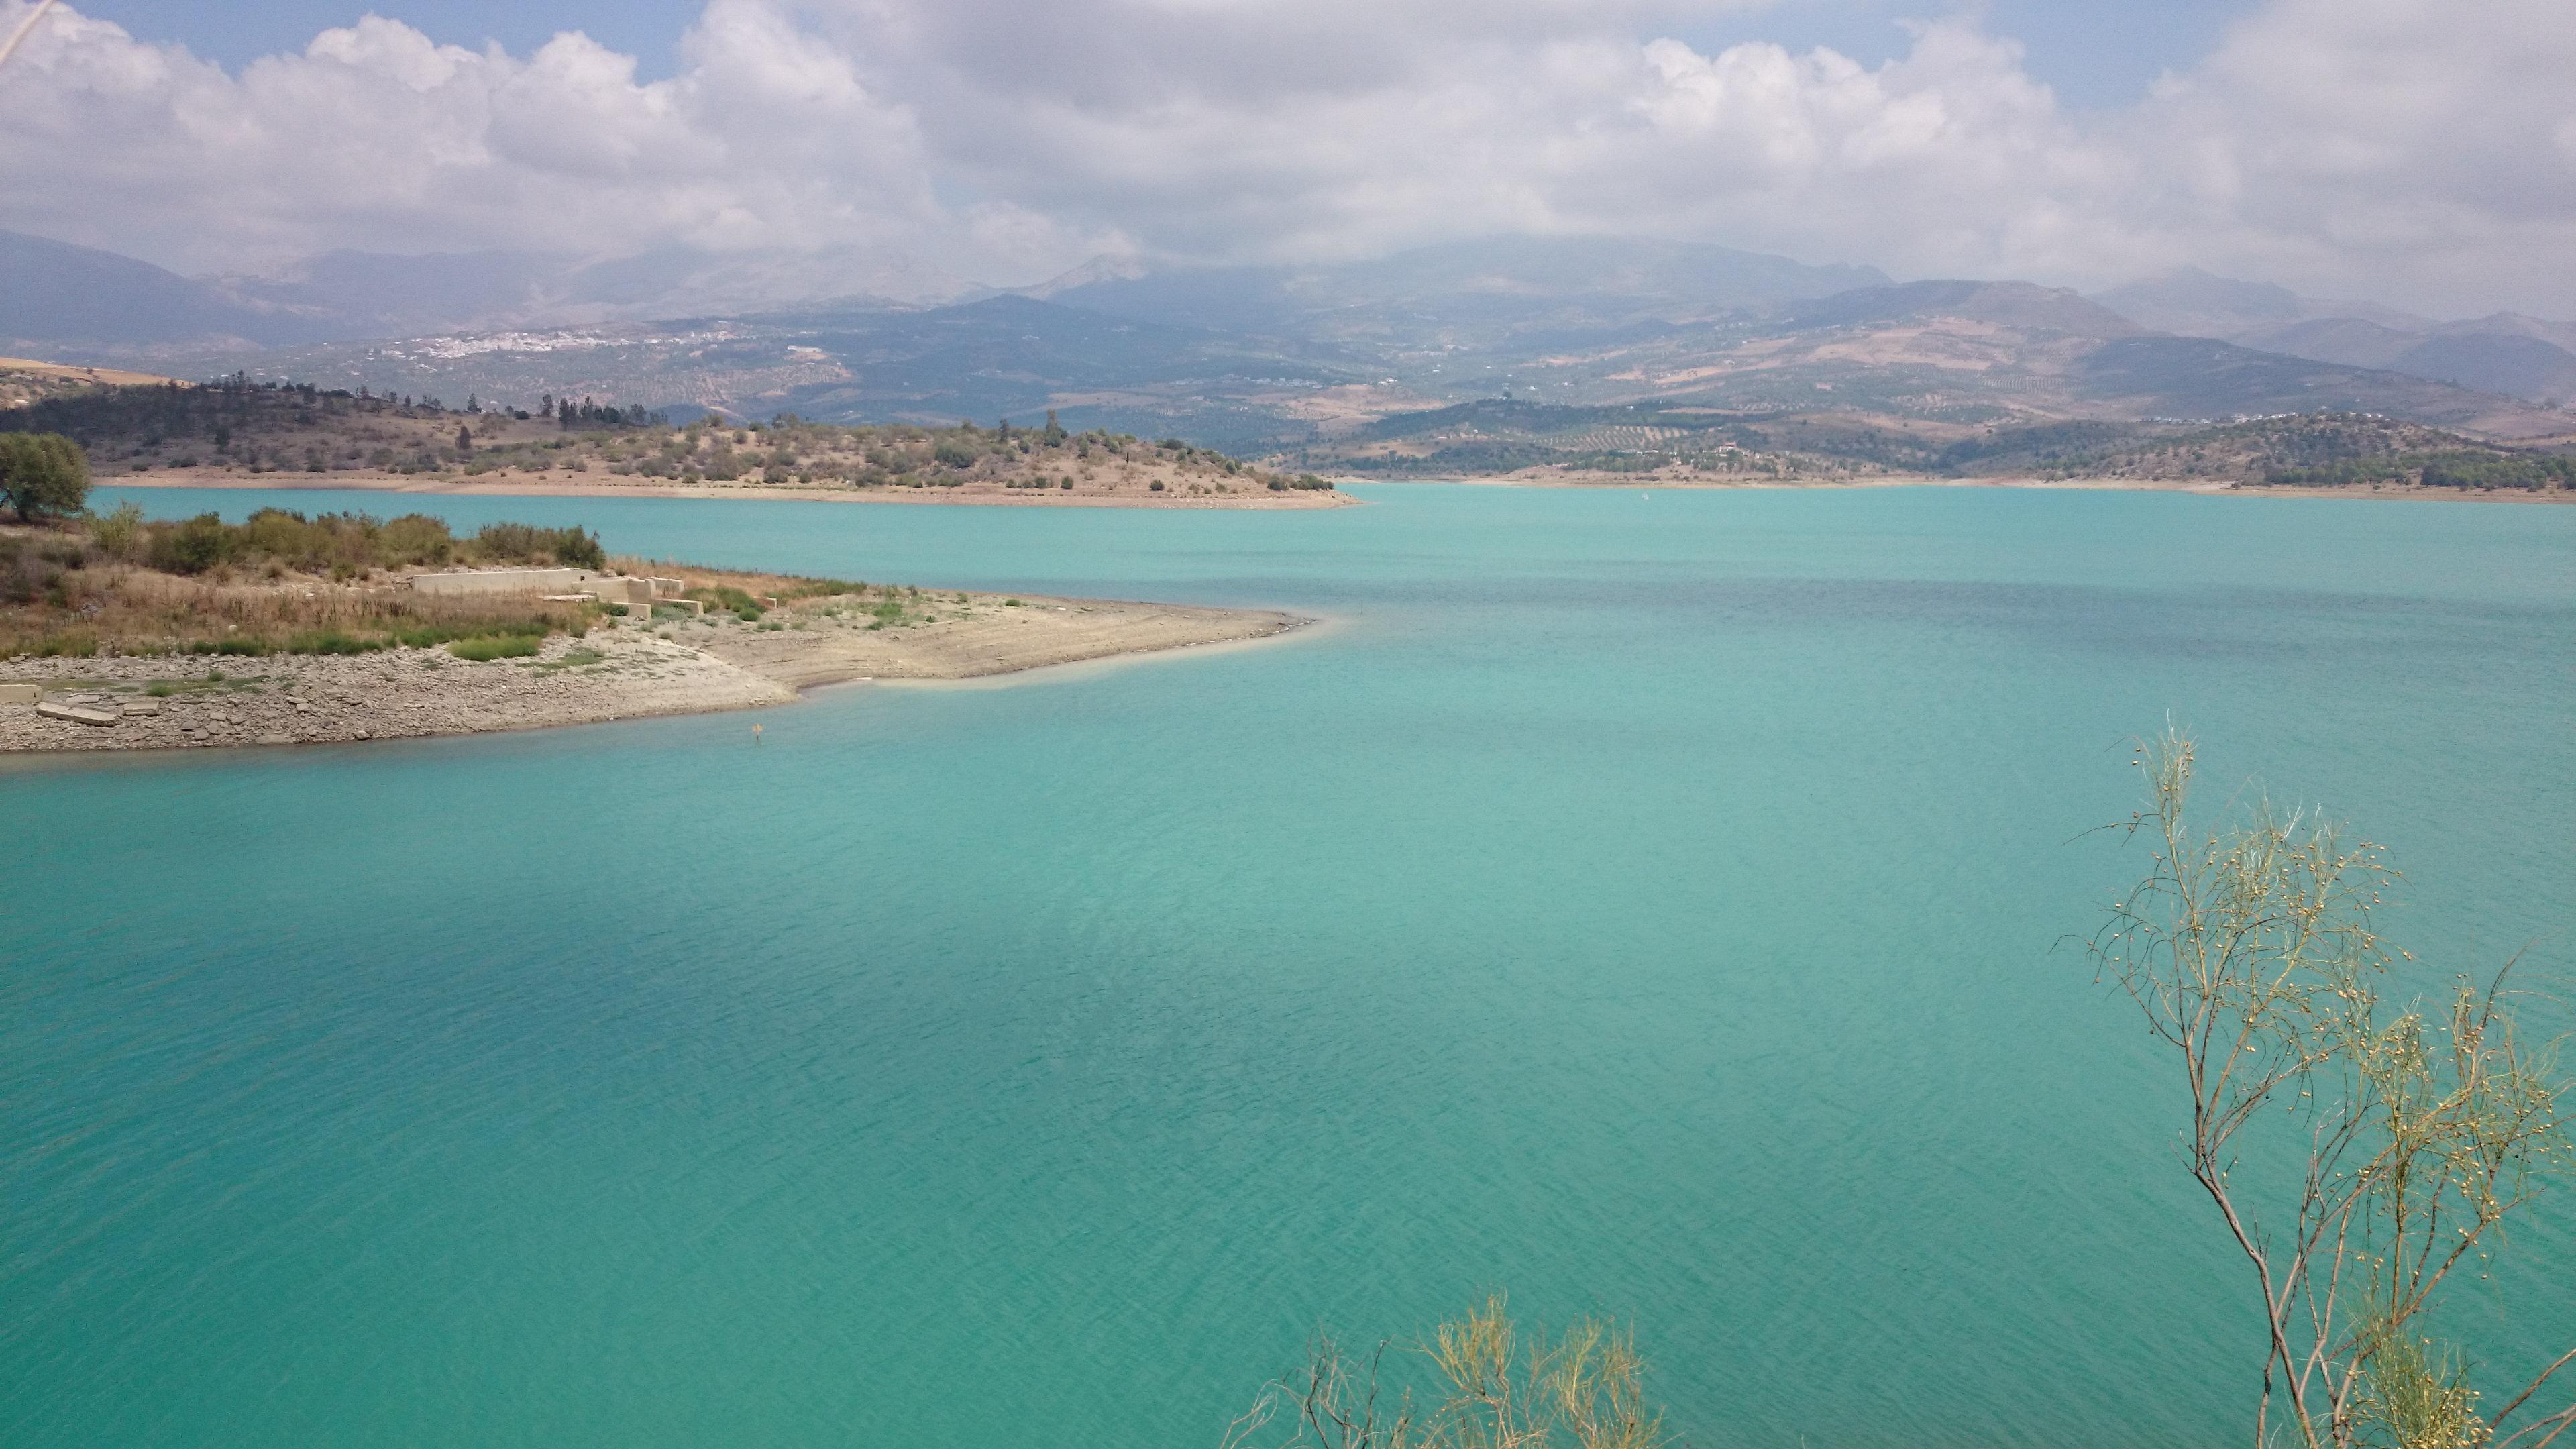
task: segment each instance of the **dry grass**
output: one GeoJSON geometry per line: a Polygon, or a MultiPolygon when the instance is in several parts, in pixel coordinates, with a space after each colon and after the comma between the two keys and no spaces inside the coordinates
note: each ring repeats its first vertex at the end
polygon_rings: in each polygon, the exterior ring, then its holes
{"type": "Polygon", "coordinates": [[[583,632],[594,613],[585,606],[515,598],[463,598],[422,595],[393,583],[335,583],[327,578],[289,573],[277,578],[178,577],[130,565],[97,562],[58,571],[36,599],[0,605],[0,658],[34,655],[153,654],[185,652],[336,652],[388,642],[434,642],[483,634],[583,632]]]}

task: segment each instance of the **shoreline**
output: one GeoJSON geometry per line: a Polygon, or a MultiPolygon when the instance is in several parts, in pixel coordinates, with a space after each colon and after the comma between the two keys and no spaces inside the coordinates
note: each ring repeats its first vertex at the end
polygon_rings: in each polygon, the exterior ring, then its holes
{"type": "Polygon", "coordinates": [[[582,638],[555,636],[532,658],[469,663],[440,649],[390,649],[363,655],[127,656],[0,660],[0,686],[37,684],[47,700],[117,717],[104,725],[44,717],[30,700],[0,702],[0,761],[502,733],[631,719],[758,709],[797,702],[810,690],[870,683],[992,687],[1051,670],[1258,644],[1305,631],[1319,621],[1289,612],[1032,596],[967,595],[930,593],[950,616],[886,630],[819,606],[790,626],[765,628],[724,616],[639,626],[601,625],[582,638]]]}
{"type": "Polygon", "coordinates": [[[1418,483],[1567,490],[1703,492],[1744,491],[1806,491],[1914,487],[2056,491],[2125,491],[2179,493],[2213,496],[2526,504],[2576,504],[2576,489],[2457,489],[2411,485],[2386,489],[2364,485],[2309,486],[2250,484],[2208,479],[2144,480],[2140,479],[1951,478],[1914,475],[1883,475],[1819,480],[1699,481],[1623,478],[1612,475],[1570,478],[1479,475],[1450,477],[1393,479],[1337,477],[1336,482],[1396,485],[1418,483]]]}
{"type": "Polygon", "coordinates": [[[1166,509],[1258,511],[1296,511],[1361,506],[1361,501],[1336,491],[1296,490],[1214,494],[1072,491],[983,487],[846,489],[762,485],[560,482],[515,473],[497,481],[363,473],[336,474],[186,475],[164,472],[95,476],[94,486],[180,490],[366,491],[392,494],[604,498],[679,498],[971,507],[1166,509]]]}
{"type": "MultiPolygon", "coordinates": [[[[1367,506],[1367,501],[1341,491],[1211,495],[1090,494],[1018,490],[843,490],[761,485],[560,483],[513,477],[505,481],[435,480],[379,475],[228,475],[210,478],[155,473],[98,477],[96,486],[207,491],[353,491],[440,496],[700,499],[967,507],[1295,511],[1367,506]]],[[[1793,491],[1914,487],[2064,491],[2176,492],[2213,496],[2526,504],[2576,504],[2576,489],[2539,490],[2249,484],[2216,479],[1984,478],[1884,475],[1828,479],[1680,480],[1616,476],[1538,477],[1505,474],[1391,478],[1336,474],[1336,485],[1440,484],[1575,491],[1628,489],[1680,492],[1793,491]]]]}

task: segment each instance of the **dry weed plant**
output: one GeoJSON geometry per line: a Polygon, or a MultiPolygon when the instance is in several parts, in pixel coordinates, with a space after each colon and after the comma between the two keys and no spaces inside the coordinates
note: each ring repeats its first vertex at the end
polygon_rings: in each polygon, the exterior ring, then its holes
{"type": "Polygon", "coordinates": [[[1670,1442],[1659,1411],[1648,1405],[1643,1393],[1644,1365],[1630,1332],[1602,1319],[1580,1319],[1553,1341],[1542,1328],[1523,1338],[1500,1294],[1438,1328],[1430,1341],[1413,1350],[1435,1370],[1439,1402],[1430,1413],[1417,1415],[1409,1390],[1389,1395],[1384,1373],[1387,1344],[1381,1343],[1363,1360],[1349,1355],[1329,1334],[1317,1334],[1302,1366],[1266,1387],[1250,1411],[1230,1425],[1221,1449],[1657,1449],[1670,1442]]]}
{"type": "Polygon", "coordinates": [[[2432,1337],[2439,1291],[2456,1269],[2483,1270],[2507,1223],[2571,1163],[2553,1044],[2527,1045],[2519,1038],[2507,965],[2483,986],[2461,978],[2439,1003],[2394,1002],[2383,993],[2392,964],[2413,959],[2381,939],[2371,920],[2395,876],[2374,844],[2348,840],[2340,826],[2258,805],[2245,824],[2203,834],[2185,822],[2195,746],[2172,728],[2136,751],[2151,800],[2124,828],[2154,842],[2150,873],[2113,905],[2087,948],[2099,976],[2127,993],[2173,1060],[2189,1100],[2186,1164],[2251,1269],[2268,1333],[2253,1427],[2255,1444],[2422,1449],[2545,1449],[2576,1423],[2576,1400],[2517,1424],[2576,1354],[2572,1348],[2487,1416],[2461,1350],[2432,1337]],[[2282,1153],[2237,1175],[2245,1151],[2282,1153]]]}

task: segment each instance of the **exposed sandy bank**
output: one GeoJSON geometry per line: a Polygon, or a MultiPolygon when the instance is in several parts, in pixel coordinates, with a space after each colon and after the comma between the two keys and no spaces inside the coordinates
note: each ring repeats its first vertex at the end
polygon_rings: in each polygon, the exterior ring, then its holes
{"type": "Polygon", "coordinates": [[[928,592],[926,621],[876,629],[871,615],[824,598],[770,613],[773,630],[720,614],[705,620],[663,620],[653,628],[605,624],[583,639],[551,638],[537,658],[476,663],[437,649],[397,649],[356,656],[136,657],[0,660],[0,691],[12,684],[41,684],[50,700],[120,716],[104,726],[42,716],[33,701],[0,700],[0,752],[115,750],[342,741],[474,733],[766,706],[791,701],[801,688],[862,679],[954,680],[1281,634],[1307,621],[1274,612],[1095,601],[928,592]]]}

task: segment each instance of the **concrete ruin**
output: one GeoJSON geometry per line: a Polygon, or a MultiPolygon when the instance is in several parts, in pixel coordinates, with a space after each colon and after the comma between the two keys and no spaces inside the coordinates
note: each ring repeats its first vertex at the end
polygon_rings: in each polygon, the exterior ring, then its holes
{"type": "Polygon", "coordinates": [[[447,597],[590,592],[594,581],[606,577],[582,568],[522,568],[440,572],[412,575],[405,582],[418,593],[447,597]]]}
{"type": "Polygon", "coordinates": [[[688,607],[691,602],[681,599],[683,581],[671,578],[606,574],[578,568],[520,568],[452,571],[411,575],[405,582],[417,592],[448,597],[534,594],[553,601],[594,601],[621,607],[630,619],[649,619],[655,603],[688,607]]]}
{"type": "Polygon", "coordinates": [[[112,726],[123,716],[120,711],[63,702],[45,701],[35,706],[38,716],[93,726],[112,726]]]}

